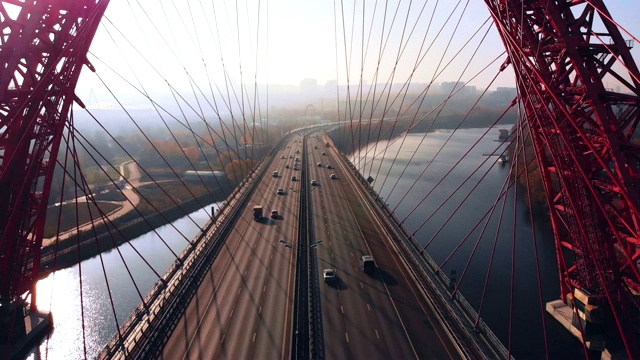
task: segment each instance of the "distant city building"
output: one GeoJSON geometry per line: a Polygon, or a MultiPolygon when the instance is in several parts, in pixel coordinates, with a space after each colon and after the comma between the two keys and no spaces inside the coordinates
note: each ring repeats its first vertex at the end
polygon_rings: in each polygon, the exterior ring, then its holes
{"type": "Polygon", "coordinates": [[[337,80],[328,80],[324,86],[324,94],[322,94],[326,97],[336,97],[338,93],[338,84],[337,80]]]}
{"type": "Polygon", "coordinates": [[[516,98],[517,94],[517,88],[513,87],[497,87],[495,91],[487,95],[484,100],[484,104],[490,106],[495,107],[499,107],[508,106],[516,98]]]}
{"type": "Polygon", "coordinates": [[[440,85],[441,92],[446,95],[448,95],[465,86],[465,82],[442,82],[440,85]]]}
{"type": "Polygon", "coordinates": [[[469,85],[464,82],[441,82],[440,87],[441,93],[446,96],[448,96],[451,94],[456,97],[473,97],[477,95],[477,90],[476,86],[469,85]]]}
{"type": "Polygon", "coordinates": [[[513,87],[497,87],[495,91],[502,94],[507,93],[517,94],[517,88],[513,87]]]}
{"type": "Polygon", "coordinates": [[[302,95],[305,96],[316,96],[318,93],[318,83],[316,79],[306,78],[300,82],[300,90],[302,95]]]}

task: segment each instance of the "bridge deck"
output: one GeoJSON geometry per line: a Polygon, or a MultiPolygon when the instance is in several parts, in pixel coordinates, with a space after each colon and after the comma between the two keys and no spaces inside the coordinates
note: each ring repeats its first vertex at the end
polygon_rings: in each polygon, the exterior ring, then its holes
{"type": "MultiPolygon", "coordinates": [[[[311,232],[309,242],[322,241],[313,251],[317,254],[316,269],[319,281],[312,280],[309,285],[319,297],[322,326],[322,343],[312,348],[315,357],[333,359],[356,358],[462,358],[456,346],[419,286],[399,256],[361,187],[356,181],[351,170],[333,146],[325,147],[325,139],[321,132],[307,137],[307,154],[303,154],[302,135],[293,135],[274,152],[274,158],[263,166],[263,177],[258,180],[227,238],[218,244],[214,262],[193,272],[198,279],[193,281],[195,285],[185,285],[173,296],[181,305],[155,311],[162,319],[147,320],[163,328],[156,332],[146,320],[137,323],[138,331],[131,331],[136,340],[125,339],[126,348],[136,347],[132,354],[159,354],[155,347],[165,345],[161,353],[163,358],[226,358],[230,359],[273,358],[289,359],[293,357],[294,317],[297,242],[299,238],[299,223],[301,196],[310,196],[311,232]],[[377,263],[376,271],[366,275],[361,269],[360,256],[372,254],[377,263]],[[337,282],[323,284],[322,271],[327,268],[336,268],[338,276],[337,282]],[[259,221],[252,220],[254,205],[263,205],[265,217],[259,221]],[[303,171],[308,181],[317,180],[319,186],[308,186],[304,195],[300,180],[303,171]],[[278,210],[279,216],[275,219],[269,218],[271,210],[278,210]],[[275,194],[278,188],[286,190],[284,195],[275,194]],[[298,169],[294,169],[296,156],[300,158],[298,169]],[[277,177],[270,176],[274,170],[279,172],[277,177]],[[148,345],[155,348],[143,351],[148,345]],[[331,163],[335,169],[326,169],[331,163]]],[[[211,263],[210,258],[193,263],[211,263]]]]}
{"type": "MultiPolygon", "coordinates": [[[[215,358],[243,359],[247,358],[289,358],[290,348],[295,252],[283,245],[280,240],[295,244],[298,233],[297,219],[299,202],[294,193],[276,195],[277,188],[284,188],[292,174],[292,169],[286,172],[283,166],[278,177],[272,177],[270,170],[259,183],[251,199],[207,274],[165,347],[164,352],[165,358],[215,358]],[[265,217],[259,221],[253,221],[253,205],[263,205],[265,217]],[[269,216],[272,209],[279,210],[279,218],[272,220],[269,216]]],[[[294,153],[293,146],[289,148],[284,147],[277,152],[277,157],[294,153]]]]}
{"type": "Polygon", "coordinates": [[[386,240],[382,226],[368,206],[353,175],[333,146],[326,148],[323,137],[310,136],[308,142],[311,178],[318,179],[319,185],[311,192],[314,229],[316,237],[324,242],[318,247],[319,273],[325,268],[336,268],[339,281],[322,286],[321,295],[326,359],[366,358],[398,358],[443,359],[460,357],[430,308],[426,304],[399,258],[386,240]],[[377,264],[377,270],[369,275],[364,273],[360,264],[360,256],[372,254],[377,264]],[[337,179],[331,179],[329,174],[336,174],[337,179]],[[329,163],[335,169],[327,169],[329,163]]]}

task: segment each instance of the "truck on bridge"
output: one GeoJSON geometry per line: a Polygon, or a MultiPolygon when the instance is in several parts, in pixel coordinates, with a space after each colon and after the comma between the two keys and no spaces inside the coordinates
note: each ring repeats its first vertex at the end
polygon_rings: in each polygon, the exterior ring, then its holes
{"type": "Polygon", "coordinates": [[[261,220],[263,216],[263,206],[261,205],[257,205],[253,207],[253,219],[257,221],[261,220]]]}

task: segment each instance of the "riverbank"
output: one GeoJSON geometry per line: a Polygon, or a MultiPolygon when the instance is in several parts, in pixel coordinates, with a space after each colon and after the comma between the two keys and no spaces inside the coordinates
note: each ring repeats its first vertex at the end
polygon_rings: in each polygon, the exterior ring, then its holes
{"type": "Polygon", "coordinates": [[[224,201],[231,193],[232,189],[220,189],[212,194],[208,194],[188,200],[158,212],[149,213],[142,217],[135,210],[109,223],[101,223],[92,230],[80,232],[62,242],[53,243],[43,248],[41,254],[40,277],[45,277],[52,271],[66,268],[110,250],[135,238],[187,215],[192,212],[209,206],[214,203],[224,201]]]}

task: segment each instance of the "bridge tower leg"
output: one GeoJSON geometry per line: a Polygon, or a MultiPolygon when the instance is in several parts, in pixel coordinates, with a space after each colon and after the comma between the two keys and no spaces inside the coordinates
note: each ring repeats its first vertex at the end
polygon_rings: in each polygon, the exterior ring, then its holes
{"type": "Polygon", "coordinates": [[[508,60],[513,66],[527,125],[531,133],[546,191],[555,239],[561,286],[561,297],[573,319],[570,329],[591,349],[601,349],[606,345],[595,336],[599,331],[608,347],[626,350],[630,358],[640,358],[638,296],[640,289],[638,262],[640,258],[640,185],[640,148],[636,145],[640,100],[640,73],[630,53],[632,43],[624,40],[622,31],[612,19],[602,0],[549,1],[545,0],[485,0],[508,52],[508,60]],[[604,81],[616,85],[616,90],[605,88],[604,81]]]}
{"type": "Polygon", "coordinates": [[[73,102],[77,101],[74,91],[83,65],[90,65],[85,57],[109,0],[27,0],[22,1],[0,1],[0,23],[3,33],[0,39],[0,151],[0,254],[0,358],[10,357],[21,352],[21,347],[50,327],[50,315],[37,312],[35,287],[40,270],[40,255],[45,218],[52,177],[63,134],[73,102]]]}

